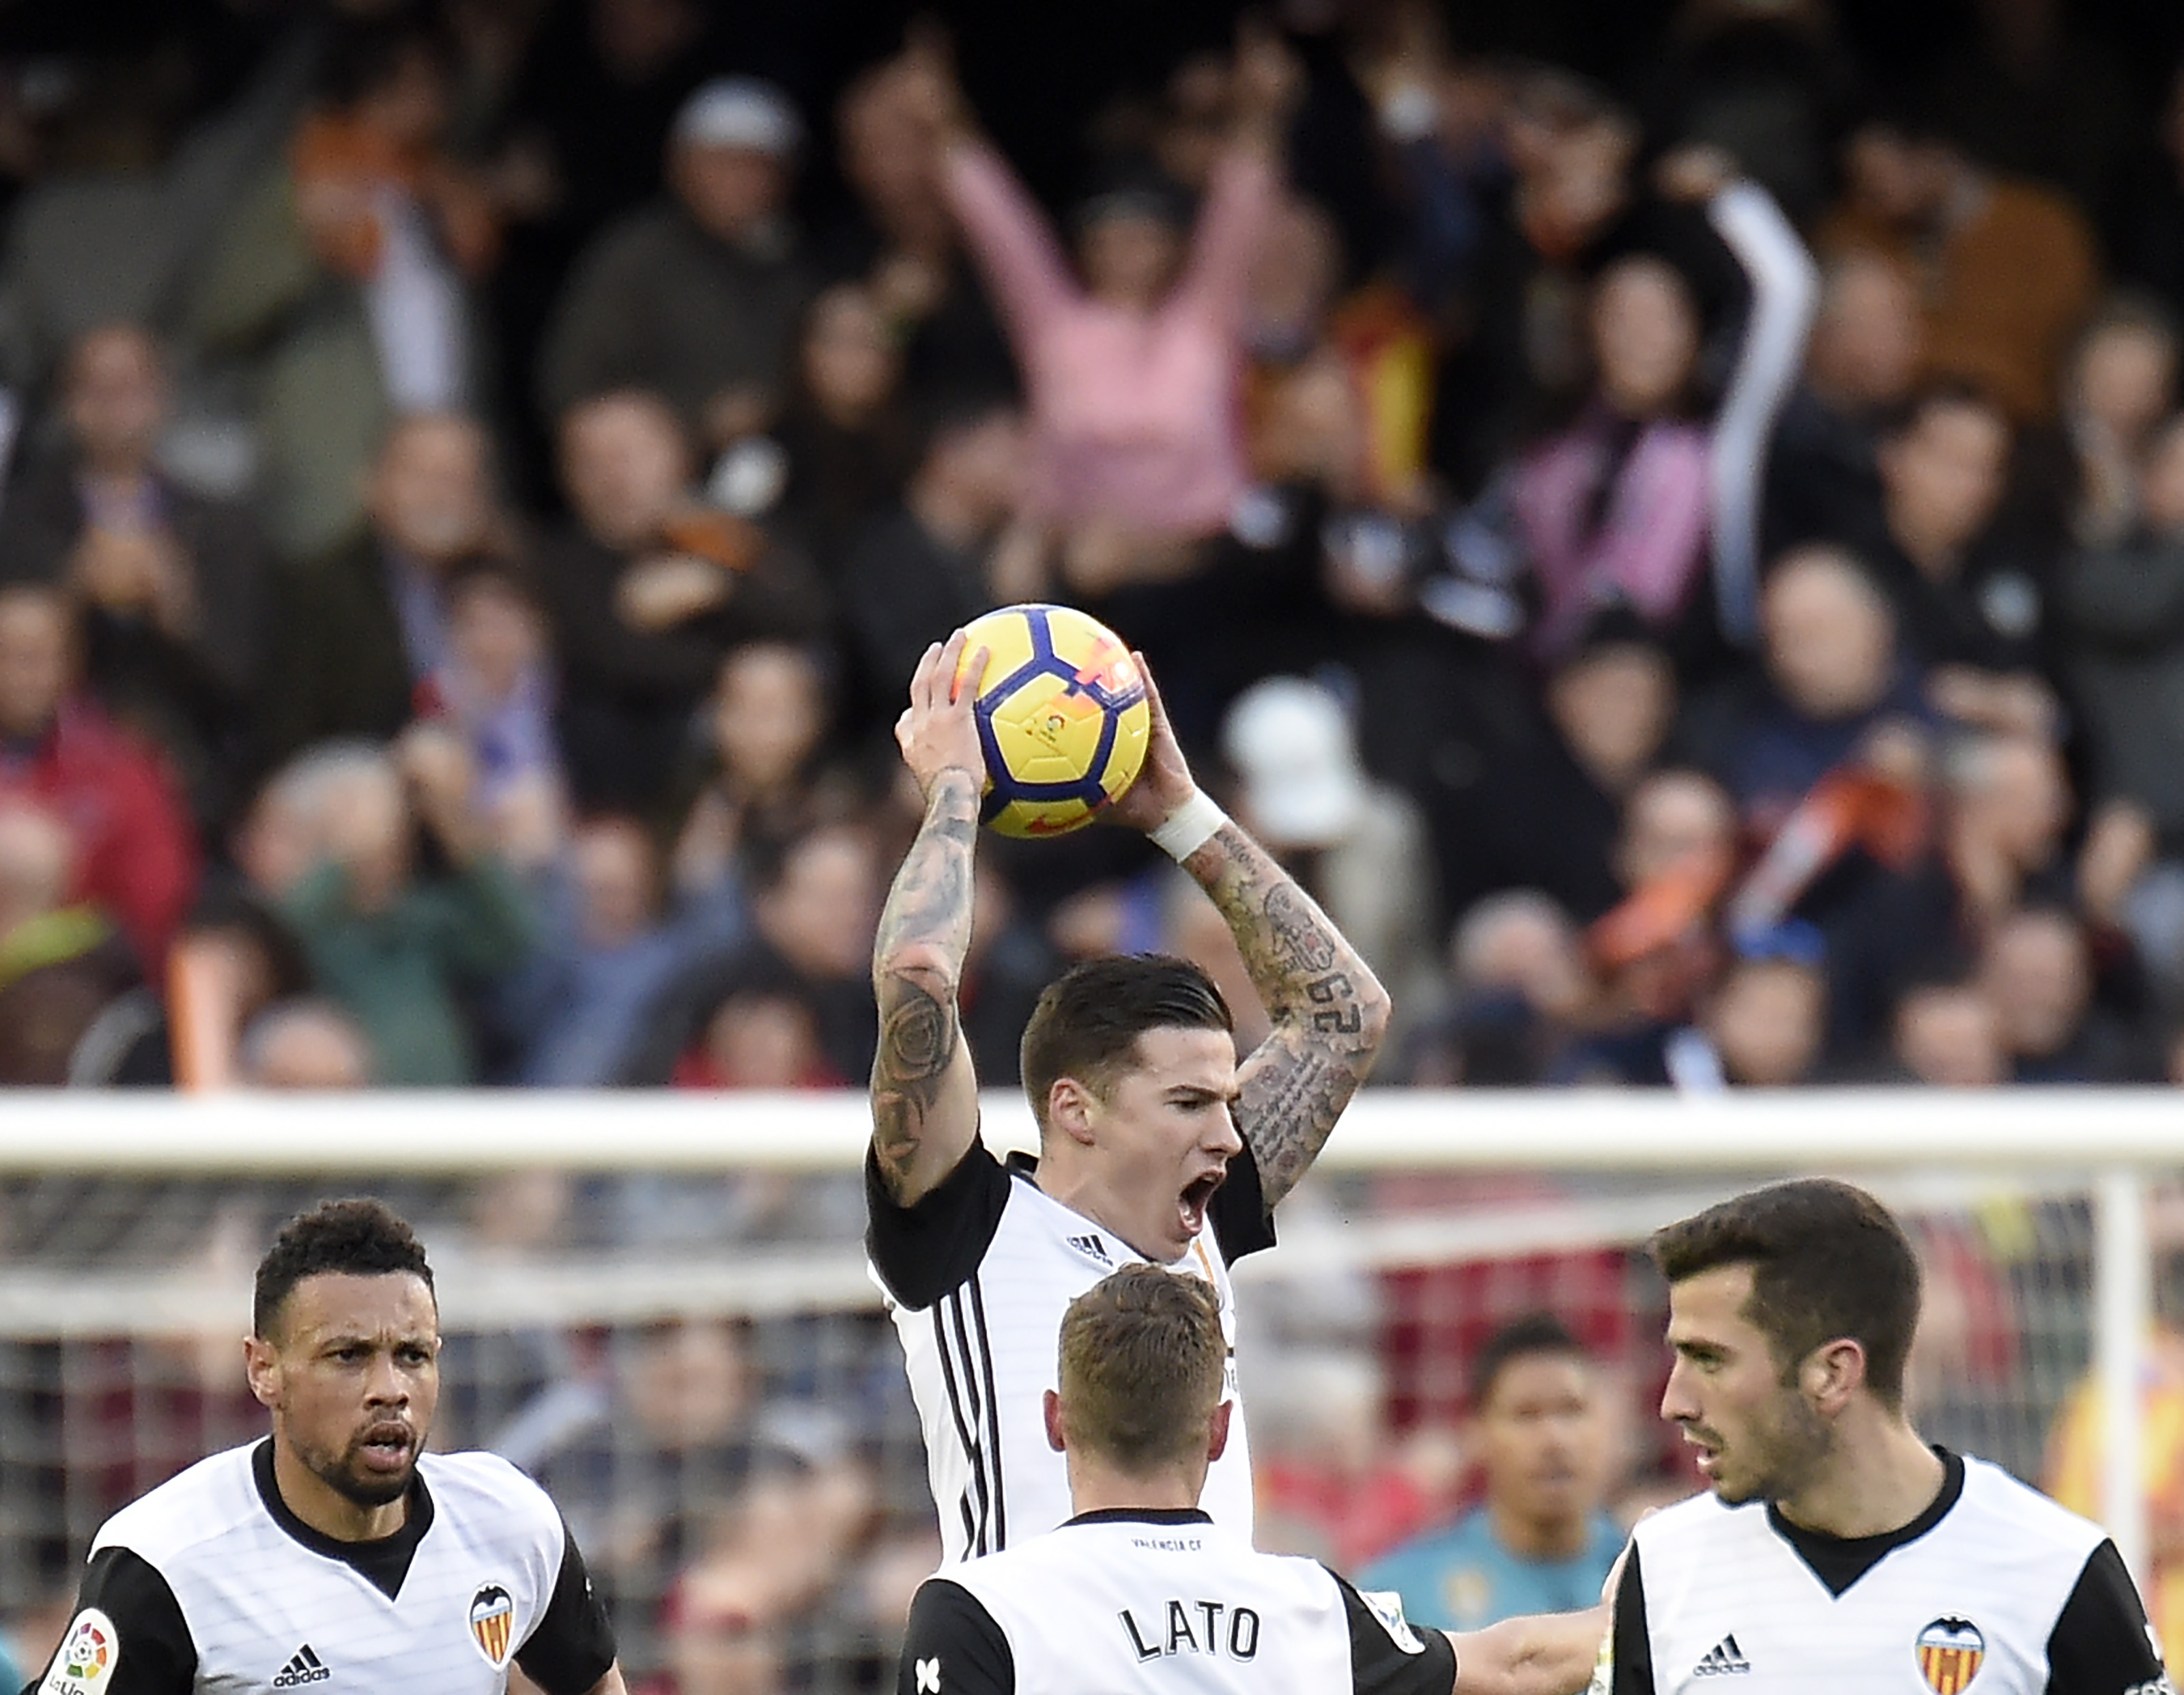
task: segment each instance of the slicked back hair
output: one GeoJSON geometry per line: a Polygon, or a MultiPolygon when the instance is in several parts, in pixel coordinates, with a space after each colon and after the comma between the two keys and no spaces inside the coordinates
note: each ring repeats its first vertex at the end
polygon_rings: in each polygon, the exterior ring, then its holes
{"type": "Polygon", "coordinates": [[[1812,1178],[1762,1187],[1663,1228],[1651,1239],[1652,1257],[1671,1285],[1723,1266],[1749,1265],[1753,1285],[1744,1314],[1765,1336],[1786,1378],[1816,1347],[1840,1338],[1855,1339],[1865,1351],[1867,1387],[1892,1411],[1902,1409],[1905,1366],[1919,1313],[1921,1277],[1914,1250],[1897,1219],[1870,1194],[1840,1181],[1812,1178]]]}
{"type": "Polygon", "coordinates": [[[1217,1295],[1205,1280],[1142,1263],[1117,1270],[1070,1303],[1060,1332],[1058,1386],[1071,1443],[1136,1476],[1205,1458],[1209,1424],[1222,1398],[1227,1354],[1217,1295]]]}
{"type": "Polygon", "coordinates": [[[1234,1018],[1219,990],[1203,970],[1190,962],[1164,955],[1106,956],[1081,962],[1063,973],[1043,992],[1025,1028],[1020,1047],[1021,1077],[1043,1134],[1051,1085],[1061,1077],[1073,1078],[1104,1096],[1117,1076],[1138,1063],[1137,1039],[1147,1031],[1165,1027],[1234,1032],[1234,1018]]]}
{"type": "Polygon", "coordinates": [[[326,1274],[366,1275],[412,1274],[433,1290],[433,1279],[425,1251],[408,1224],[376,1199],[348,1199],[327,1202],[289,1221],[257,1268],[252,1320],[256,1335],[272,1338],[287,1298],[298,1283],[311,1276],[326,1274]]]}

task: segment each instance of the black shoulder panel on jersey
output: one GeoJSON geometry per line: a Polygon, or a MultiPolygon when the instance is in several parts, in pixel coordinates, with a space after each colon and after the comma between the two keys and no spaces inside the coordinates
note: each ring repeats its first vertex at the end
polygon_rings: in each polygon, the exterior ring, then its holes
{"type": "Polygon", "coordinates": [[[98,1550],[89,1561],[69,1631],[46,1674],[48,1680],[71,1645],[81,1614],[95,1608],[110,1621],[117,1637],[110,1685],[102,1687],[102,1695],[192,1695],[198,1664],[196,1648],[183,1613],[164,1576],[139,1555],[126,1547],[111,1547],[98,1550]]]}
{"type": "Polygon", "coordinates": [[[2141,1599],[2113,1541],[2104,1540],[2088,1558],[2047,1643],[2050,1676],[2046,1688],[2054,1695],[2125,1695],[2125,1692],[2159,1686],[2164,1670],[2155,1650],[2141,1599]]]}
{"type": "Polygon", "coordinates": [[[1276,1237],[1271,1211],[1265,1201],[1261,1177],[1251,1148],[1247,1141],[1228,1163],[1226,1178],[1209,1204],[1208,1218],[1225,1262],[1232,1265],[1247,1255],[1275,1246],[1276,1237]]]}
{"type": "Polygon", "coordinates": [[[1413,1627],[1410,1634],[1418,1648],[1412,1652],[1401,1644],[1390,1625],[1340,1575],[1331,1573],[1342,1595],[1347,1616],[1355,1695],[1450,1695],[1457,1670],[1454,1648],[1446,1633],[1429,1627],[1413,1627]]]}
{"type": "Polygon", "coordinates": [[[1016,1678],[1013,1654],[1005,1632],[981,1603],[960,1584],[937,1576],[921,1585],[910,1613],[898,1674],[897,1695],[1015,1695],[1016,1678]]]}
{"type": "Polygon", "coordinates": [[[1613,1695],[1655,1695],[1655,1684],[1638,1547],[1632,1543],[1614,1597],[1612,1650],[1613,1662],[1613,1695]]]}
{"type": "Polygon", "coordinates": [[[899,1205],[889,1193],[869,1148],[865,1169],[868,1221],[866,1241],[871,1260],[895,1299],[912,1312],[925,1309],[975,1274],[998,1228],[1013,1179],[980,1140],[975,1137],[965,1155],[943,1182],[908,1207],[899,1205]]]}
{"type": "Polygon", "coordinates": [[[564,1521],[564,1553],[554,1592],[537,1627],[513,1657],[526,1675],[549,1695],[582,1695],[598,1684],[616,1661],[616,1646],[610,1621],[594,1591],[577,1541],[564,1521]]]}

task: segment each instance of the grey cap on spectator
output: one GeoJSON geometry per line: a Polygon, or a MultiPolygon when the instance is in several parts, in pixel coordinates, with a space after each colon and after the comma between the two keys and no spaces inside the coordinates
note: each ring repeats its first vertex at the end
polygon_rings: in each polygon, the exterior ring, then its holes
{"type": "Polygon", "coordinates": [[[737,77],[712,80],[698,88],[682,106],[673,125],[672,140],[677,146],[695,146],[752,151],[783,161],[794,156],[802,144],[804,131],[800,115],[786,95],[769,83],[754,78],[737,77]]]}

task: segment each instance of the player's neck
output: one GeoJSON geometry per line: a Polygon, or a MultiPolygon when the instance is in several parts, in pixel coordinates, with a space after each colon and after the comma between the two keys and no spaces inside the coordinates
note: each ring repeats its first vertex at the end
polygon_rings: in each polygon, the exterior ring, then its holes
{"type": "Polygon", "coordinates": [[[1530,1561],[1561,1561],[1576,1558],[1585,1551],[1588,1527],[1584,1515],[1540,1518],[1522,1514],[1490,1494],[1485,1503],[1494,1538],[1503,1552],[1530,1561]]]}
{"type": "Polygon", "coordinates": [[[1868,1429],[1841,1430],[1836,1447],[1819,1473],[1803,1488],[1775,1502],[1783,1516],[1797,1527],[1844,1539],[1880,1536],[1903,1528],[1930,1507],[1944,1486],[1947,1467],[1903,1418],[1875,1407],[1867,1409],[1868,1429]]]}
{"type": "Polygon", "coordinates": [[[1131,1239],[1129,1232],[1117,1221],[1123,1214],[1123,1209],[1112,1204],[1089,1171],[1072,1168],[1067,1160],[1058,1161],[1044,1151],[1034,1180],[1041,1191],[1058,1203],[1100,1227],[1121,1241],[1132,1252],[1156,1264],[1170,1263],[1166,1254],[1150,1251],[1131,1239]]]}
{"type": "Polygon", "coordinates": [[[1205,1484],[1202,1467],[1193,1475],[1171,1471],[1140,1475],[1128,1474],[1072,1448],[1068,1453],[1068,1476],[1074,1514],[1100,1511],[1167,1510],[1197,1508],[1205,1484]]]}
{"type": "Polygon", "coordinates": [[[353,1542],[376,1541],[393,1535],[406,1524],[410,1494],[376,1507],[359,1504],[333,1489],[310,1470],[287,1444],[277,1440],[273,1444],[274,1481],[282,1503],[304,1525],[338,1542],[353,1542]]]}

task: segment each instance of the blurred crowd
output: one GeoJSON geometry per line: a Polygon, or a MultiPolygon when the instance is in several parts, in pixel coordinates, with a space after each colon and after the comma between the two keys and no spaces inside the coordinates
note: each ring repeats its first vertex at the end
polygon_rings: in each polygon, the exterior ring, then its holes
{"type": "MultiPolygon", "coordinates": [[[[0,8],[0,1081],[77,1084],[841,1086],[862,1078],[874,1040],[866,956],[885,879],[916,819],[888,733],[916,655],[982,609],[1030,598],[1081,605],[1145,650],[1206,783],[1291,863],[1397,993],[1386,1084],[2132,1082],[2183,1075],[2184,939],[2184,87],[2148,67],[2176,42],[2090,28],[2058,0],[1980,0],[1926,31],[1821,0],[1683,0],[1606,31],[1403,0],[1134,13],[1077,64],[1023,45],[1089,43],[1084,20],[853,3],[722,14],[696,0],[106,0],[76,20],[0,8]]],[[[1213,911],[1134,836],[1101,829],[1015,851],[989,842],[965,1005],[984,1076],[1006,1082],[1030,997],[1070,956],[1156,946],[1200,958],[1258,1017],[1213,911]]]]}

